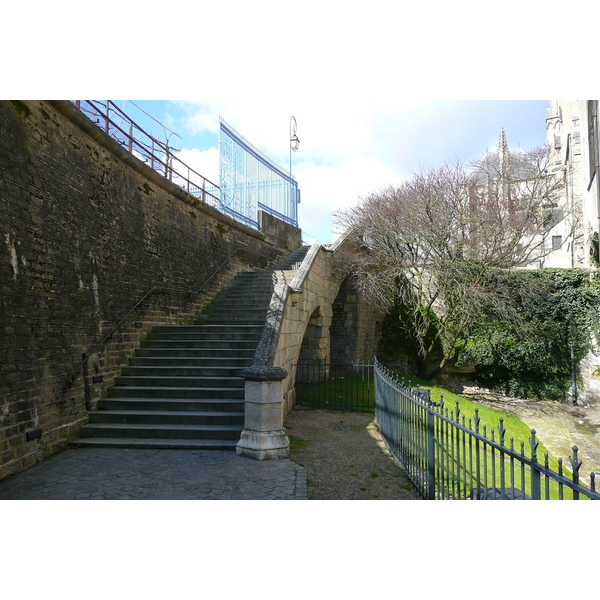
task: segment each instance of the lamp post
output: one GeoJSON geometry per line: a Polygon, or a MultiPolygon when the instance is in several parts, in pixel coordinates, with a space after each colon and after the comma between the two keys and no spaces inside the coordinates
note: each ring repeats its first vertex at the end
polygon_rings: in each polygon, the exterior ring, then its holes
{"type": "Polygon", "coordinates": [[[290,179],[292,175],[292,152],[296,152],[299,147],[300,141],[296,134],[297,124],[295,117],[292,115],[290,119],[290,179]]]}

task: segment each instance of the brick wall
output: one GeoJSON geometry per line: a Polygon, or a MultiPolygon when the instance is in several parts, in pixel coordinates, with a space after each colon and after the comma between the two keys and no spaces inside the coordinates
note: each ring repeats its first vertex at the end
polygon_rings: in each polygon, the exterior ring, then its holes
{"type": "Polygon", "coordinates": [[[86,404],[91,409],[153,324],[188,322],[238,270],[266,266],[267,261],[284,253],[275,247],[282,242],[287,252],[300,244],[299,230],[277,223],[277,231],[256,232],[207,207],[160,176],[125,151],[67,103],[0,101],[0,479],[66,447],[87,419],[86,404]],[[90,360],[85,369],[78,372],[72,385],[66,386],[69,376],[87,352],[155,285],[180,290],[197,290],[240,244],[244,246],[231,260],[232,267],[211,280],[210,293],[191,297],[168,290],[152,294],[90,360]]]}

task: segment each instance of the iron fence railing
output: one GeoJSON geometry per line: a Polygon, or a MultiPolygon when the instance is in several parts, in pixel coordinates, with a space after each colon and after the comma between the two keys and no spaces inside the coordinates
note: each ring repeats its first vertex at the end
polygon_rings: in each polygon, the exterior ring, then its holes
{"type": "Polygon", "coordinates": [[[203,176],[179,159],[175,153],[175,148],[169,145],[168,140],[164,142],[149,134],[128,115],[113,102],[109,100],[77,100],[72,102],[91,120],[132,154],[165,177],[209,205],[218,208],[219,202],[218,194],[219,186],[203,176]]]}
{"type": "Polygon", "coordinates": [[[549,455],[545,452],[543,462],[538,462],[536,432],[532,430],[526,453],[524,441],[516,442],[511,436],[509,447],[505,443],[506,432],[502,418],[498,427],[489,429],[481,423],[477,409],[474,418],[465,422],[457,402],[455,410],[449,410],[442,402],[434,402],[430,399],[428,391],[408,386],[376,361],[374,369],[375,413],[377,424],[391,453],[425,499],[600,499],[600,495],[595,488],[595,473],[590,473],[590,487],[580,482],[580,468],[582,464],[578,457],[578,448],[574,445],[570,465],[570,474],[559,458],[557,471],[551,469],[549,455]],[[520,449],[515,449],[515,443],[520,444],[520,449]]]}
{"type": "Polygon", "coordinates": [[[296,404],[321,408],[374,411],[374,403],[373,364],[361,363],[335,363],[319,360],[299,360],[296,366],[296,404]]]}

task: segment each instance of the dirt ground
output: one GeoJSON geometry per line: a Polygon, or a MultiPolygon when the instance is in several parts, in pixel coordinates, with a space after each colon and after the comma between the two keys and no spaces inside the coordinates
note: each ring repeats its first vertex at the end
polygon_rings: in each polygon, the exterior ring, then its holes
{"type": "Polygon", "coordinates": [[[389,455],[378,430],[373,421],[373,414],[363,413],[304,409],[298,406],[287,417],[285,425],[291,443],[290,458],[306,468],[308,477],[308,498],[318,500],[367,500],[371,499],[388,500],[417,500],[422,499],[414,487],[389,455]]]}
{"type": "MultiPolygon", "coordinates": [[[[389,455],[371,414],[307,409],[298,406],[286,418],[285,426],[291,441],[290,458],[308,469],[308,499],[326,500],[375,499],[400,500],[417,500],[421,498],[411,483],[389,455]]],[[[461,393],[482,403],[514,413],[532,429],[536,430],[536,435],[556,458],[562,458],[565,465],[570,468],[569,457],[573,456],[573,445],[578,447],[578,459],[583,463],[580,472],[580,480],[588,485],[590,471],[597,472],[596,489],[600,488],[600,406],[574,406],[560,403],[522,400],[465,390],[461,393]]]]}

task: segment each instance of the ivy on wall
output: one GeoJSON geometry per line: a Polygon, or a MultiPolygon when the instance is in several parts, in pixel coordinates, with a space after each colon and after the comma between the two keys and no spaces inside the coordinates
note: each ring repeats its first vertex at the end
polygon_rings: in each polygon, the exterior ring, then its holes
{"type": "Polygon", "coordinates": [[[531,271],[501,272],[490,273],[490,283],[509,290],[508,299],[519,318],[507,319],[498,314],[482,315],[478,322],[473,323],[468,336],[462,339],[457,350],[457,364],[475,364],[478,381],[486,385],[499,389],[512,396],[545,399],[563,399],[577,379],[577,364],[590,350],[594,336],[600,330],[600,279],[583,270],[571,269],[542,269],[531,271]]]}
{"type": "MultiPolygon", "coordinates": [[[[600,330],[600,277],[580,269],[540,269],[512,271],[489,270],[484,285],[496,291],[503,301],[473,317],[468,328],[456,344],[453,362],[456,367],[475,367],[474,376],[480,384],[512,396],[556,400],[565,398],[578,378],[577,365],[587,354],[600,330]]],[[[401,325],[402,313],[396,308],[387,317],[379,353],[385,357],[402,356],[414,362],[416,348],[401,325]]]]}

